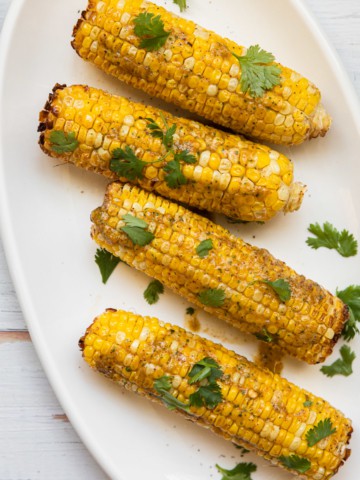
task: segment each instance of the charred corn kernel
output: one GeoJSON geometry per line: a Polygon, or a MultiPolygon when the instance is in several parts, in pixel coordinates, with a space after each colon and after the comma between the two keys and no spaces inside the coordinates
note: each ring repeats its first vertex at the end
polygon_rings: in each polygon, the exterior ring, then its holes
{"type": "Polygon", "coordinates": [[[147,163],[142,172],[143,178],[133,181],[143,188],[200,209],[222,213],[228,216],[248,221],[265,221],[271,218],[279,211],[294,211],[300,207],[305,188],[301,183],[292,183],[293,166],[290,160],[267,147],[255,144],[240,137],[216,130],[187,119],[178,118],[154,108],[135,103],[90,87],[77,85],[68,87],[57,85],[40,115],[40,145],[47,154],[75,164],[80,167],[100,173],[112,179],[119,178],[109,168],[114,149],[130,147],[139,159],[147,163]],[[174,158],[170,154],[165,161],[155,162],[167,152],[160,139],[152,137],[144,119],[151,118],[163,127],[162,114],[166,117],[168,125],[177,125],[174,137],[174,147],[180,151],[186,150],[197,158],[196,165],[181,163],[182,172],[188,183],[178,188],[170,188],[166,182],[164,168],[166,162],[174,158]],[[53,151],[50,139],[53,130],[62,130],[75,133],[79,144],[75,151],[60,155],[53,151]],[[65,121],[68,110],[75,119],[70,125],[65,121]],[[287,177],[282,179],[285,169],[287,177]]]}
{"type": "Polygon", "coordinates": [[[176,204],[133,186],[114,182],[108,186],[104,204],[92,213],[92,236],[99,245],[128,264],[155,278],[186,299],[244,332],[255,334],[265,330],[275,336],[278,346],[291,355],[311,363],[322,362],[329,355],[341,332],[348,315],[347,309],[341,301],[314,282],[303,277],[264,250],[249,245],[220,226],[176,204]],[[144,247],[134,246],[122,230],[122,216],[129,213],[143,219],[148,223],[155,237],[153,241],[144,247]],[[291,298],[284,304],[269,286],[259,280],[276,280],[282,278],[290,284],[291,298]],[[225,295],[225,301],[219,306],[203,305],[198,295],[206,289],[221,289],[225,295]],[[200,258],[195,250],[203,239],[212,239],[213,247],[205,258],[200,258]],[[302,313],[305,305],[309,306],[309,313],[302,313]],[[327,327],[320,329],[320,324],[327,327]]]}
{"type": "Polygon", "coordinates": [[[325,135],[330,126],[331,120],[320,103],[320,92],[313,84],[297,73],[281,65],[281,83],[258,98],[252,98],[240,90],[241,73],[240,64],[233,54],[240,56],[245,54],[245,48],[197,25],[192,21],[183,19],[152,3],[141,0],[91,0],[74,29],[72,45],[79,55],[115,77],[154,96],[181,106],[199,114],[212,121],[247,135],[280,144],[299,144],[307,139],[325,135]],[[141,41],[134,33],[134,20],[142,11],[161,16],[166,31],[171,33],[163,47],[156,51],[148,53],[139,47],[141,41]],[[219,99],[219,108],[208,108],[205,98],[215,98],[219,99]],[[126,14],[127,23],[118,32],[119,20],[126,14]],[[134,62],[134,56],[141,51],[145,59],[134,62]],[[174,79],[171,89],[165,88],[165,82],[174,79]],[[201,90],[196,92],[191,91],[201,82],[201,90]],[[191,97],[191,102],[185,102],[191,97]],[[192,76],[187,75],[191,70],[192,76]]]}
{"type": "Polygon", "coordinates": [[[348,446],[352,431],[351,421],[324,400],[315,396],[266,369],[262,369],[241,356],[212,341],[202,338],[179,327],[150,317],[146,317],[123,311],[108,310],[95,319],[79,342],[83,357],[90,366],[122,386],[158,403],[163,403],[161,395],[154,386],[155,381],[165,375],[171,378],[170,395],[189,406],[189,412],[182,409],[176,409],[191,420],[210,429],[236,444],[247,448],[266,458],[274,464],[281,466],[280,456],[298,455],[307,460],[312,467],[303,475],[294,470],[289,470],[294,476],[310,480],[327,480],[334,475],[350,454],[348,446]],[[191,406],[189,397],[197,388],[189,383],[189,373],[193,366],[205,357],[210,357],[217,362],[223,374],[217,381],[221,389],[222,399],[214,408],[191,406]],[[329,419],[337,431],[325,440],[309,448],[306,437],[307,431],[311,428],[300,420],[307,413],[319,420],[329,419]],[[310,399],[313,403],[308,407],[304,408],[304,402],[310,399]],[[291,402],[291,410],[287,407],[291,402]]]}

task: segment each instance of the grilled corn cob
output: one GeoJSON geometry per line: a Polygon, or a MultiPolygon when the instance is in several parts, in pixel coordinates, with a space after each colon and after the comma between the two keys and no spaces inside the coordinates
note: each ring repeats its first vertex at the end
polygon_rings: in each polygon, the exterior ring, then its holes
{"type": "Polygon", "coordinates": [[[161,403],[164,399],[154,382],[166,375],[171,383],[169,394],[184,405],[190,406],[188,412],[181,408],[177,410],[196,423],[206,427],[236,444],[252,450],[279,466],[284,466],[284,457],[298,456],[306,463],[308,470],[301,476],[297,470],[287,469],[299,478],[314,480],[326,480],[333,476],[351,453],[347,447],[352,431],[351,421],[324,400],[294,385],[266,369],[261,369],[241,356],[211,341],[186,331],[178,326],[161,322],[155,318],[146,317],[123,311],[109,310],[96,318],[79,342],[84,358],[89,365],[117,383],[150,399],[161,403]],[[217,381],[223,397],[214,408],[209,408],[206,404],[200,407],[193,405],[190,397],[198,387],[190,382],[189,373],[194,365],[205,358],[212,358],[221,369],[222,375],[217,381]],[[313,446],[308,445],[307,436],[309,431],[325,420],[330,420],[336,431],[313,446]]]}
{"type": "Polygon", "coordinates": [[[248,221],[267,221],[279,211],[293,211],[299,208],[306,188],[300,183],[293,183],[293,166],[288,158],[267,147],[256,144],[187,119],[178,118],[154,108],[131,102],[124,98],[111,95],[100,90],[79,85],[67,87],[57,85],[40,115],[40,144],[45,153],[82,167],[102,174],[113,179],[120,178],[110,168],[112,154],[116,149],[130,147],[140,160],[148,163],[144,168],[140,178],[136,178],[132,181],[146,189],[197,208],[223,213],[228,216],[248,221]],[[196,158],[196,164],[180,163],[180,169],[187,183],[172,189],[166,182],[164,167],[174,160],[174,153],[158,163],[152,163],[165,155],[167,151],[160,138],[154,138],[148,127],[150,117],[164,129],[163,120],[170,126],[175,125],[176,131],[173,136],[173,148],[180,152],[186,150],[196,158]],[[58,153],[52,148],[51,137],[54,131],[67,133],[74,132],[79,143],[74,152],[58,153]]]}
{"type": "Polygon", "coordinates": [[[241,90],[241,68],[234,54],[240,57],[246,54],[245,48],[197,25],[193,22],[179,17],[152,3],[141,0],[92,0],[74,29],[72,45],[79,55],[115,77],[154,96],[196,113],[211,121],[252,137],[284,145],[299,144],[307,139],[325,135],[331,122],[320,101],[320,92],[310,81],[288,68],[281,66],[281,83],[264,93],[263,97],[253,98],[241,90]],[[143,11],[161,17],[166,32],[170,32],[165,45],[156,51],[147,51],[140,47],[140,39],[134,32],[134,19],[143,11]]]}
{"type": "Polygon", "coordinates": [[[268,251],[251,246],[232,235],[222,227],[176,204],[127,184],[115,182],[109,185],[103,205],[92,212],[92,236],[98,244],[128,264],[154,278],[195,304],[244,332],[263,337],[265,332],[287,353],[309,363],[322,362],[329,355],[341,332],[348,315],[347,309],[340,299],[332,295],[313,281],[305,279],[283,263],[270,255],[268,251]],[[145,246],[135,245],[123,229],[125,222],[124,217],[127,213],[146,222],[149,231],[155,238],[145,246]],[[264,282],[280,280],[288,282],[292,296],[285,302],[264,282]],[[201,242],[210,239],[213,245],[203,259],[196,250],[201,242]],[[209,300],[215,294],[215,300],[209,300]]]}

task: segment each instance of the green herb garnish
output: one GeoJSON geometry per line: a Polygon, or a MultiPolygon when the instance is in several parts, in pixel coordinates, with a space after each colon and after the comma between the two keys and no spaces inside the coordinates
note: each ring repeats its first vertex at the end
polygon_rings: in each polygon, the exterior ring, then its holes
{"type": "Polygon", "coordinates": [[[351,341],[359,331],[356,322],[360,321],[360,285],[351,285],[343,290],[336,290],[336,295],[348,306],[349,310],[349,318],[346,323],[343,329],[342,334],[346,341],[351,341]]]}
{"type": "Polygon", "coordinates": [[[283,465],[289,469],[295,470],[296,471],[300,473],[306,473],[311,467],[311,463],[308,459],[295,455],[291,455],[289,456],[281,456],[280,455],[279,460],[282,464],[283,465]]]}
{"type": "Polygon", "coordinates": [[[341,333],[342,337],[347,341],[349,341],[353,339],[360,331],[357,325],[357,321],[351,309],[349,309],[349,317],[345,324],[341,333]]]}
{"type": "Polygon", "coordinates": [[[331,428],[333,427],[330,418],[326,418],[326,419],[319,422],[316,426],[309,430],[306,434],[306,439],[309,447],[313,446],[323,439],[326,438],[336,432],[336,428],[331,428]]]}
{"type": "Polygon", "coordinates": [[[189,411],[189,406],[184,403],[180,401],[175,397],[169,393],[172,387],[172,377],[165,375],[154,381],[153,385],[156,392],[160,394],[162,400],[169,410],[173,410],[177,408],[182,410],[189,411]]]}
{"type": "Polygon", "coordinates": [[[186,314],[189,315],[194,315],[195,311],[196,310],[192,307],[187,307],[186,310],[186,314]]]}
{"type": "Polygon", "coordinates": [[[148,51],[155,51],[160,49],[165,43],[170,34],[170,32],[165,31],[163,22],[161,19],[160,15],[155,16],[155,15],[151,13],[146,12],[144,13],[140,13],[134,20],[135,27],[133,32],[141,39],[140,47],[148,51]]]}
{"type": "Polygon", "coordinates": [[[312,401],[306,397],[307,399],[303,404],[304,407],[308,408],[312,406],[313,405],[313,401],[312,401]]]}
{"type": "Polygon", "coordinates": [[[276,334],[272,334],[269,332],[264,328],[259,332],[254,334],[254,336],[258,339],[267,343],[277,343],[278,339],[278,335],[276,334]]]}
{"type": "Polygon", "coordinates": [[[203,305],[214,307],[220,307],[224,304],[225,298],[226,298],[225,291],[221,289],[208,289],[199,293],[198,297],[200,301],[203,305]]]}
{"type": "Polygon", "coordinates": [[[221,480],[252,480],[251,474],[257,470],[257,466],[252,463],[239,463],[236,467],[231,470],[225,469],[216,464],[217,469],[222,475],[221,480]]]}
{"type": "Polygon", "coordinates": [[[52,130],[49,137],[51,145],[51,148],[54,152],[59,154],[72,152],[78,147],[79,143],[76,137],[74,132],[69,132],[67,133],[63,131],[59,130],[52,130]]]}
{"type": "Polygon", "coordinates": [[[199,245],[196,248],[196,252],[200,258],[204,258],[208,255],[210,250],[213,249],[213,244],[212,239],[208,239],[201,241],[199,245]]]}
{"type": "Polygon", "coordinates": [[[148,225],[145,221],[134,216],[130,214],[125,214],[122,218],[125,223],[125,226],[121,228],[135,245],[144,246],[148,244],[155,238],[154,234],[147,230],[148,225]]]}
{"type": "Polygon", "coordinates": [[[109,167],[111,171],[115,173],[121,177],[124,177],[131,181],[143,178],[143,170],[147,163],[143,161],[138,158],[130,147],[126,146],[124,150],[120,148],[115,149],[112,153],[112,158],[109,167]]]}
{"type": "Polygon", "coordinates": [[[218,405],[223,399],[220,386],[216,383],[209,383],[208,385],[199,387],[197,391],[193,393],[189,396],[189,402],[191,406],[201,407],[205,406],[211,409],[218,405]]]}
{"type": "Polygon", "coordinates": [[[101,273],[102,281],[105,284],[113,272],[116,267],[121,261],[119,258],[113,255],[105,249],[97,249],[95,255],[95,261],[99,268],[101,273]]]}
{"type": "Polygon", "coordinates": [[[190,379],[189,384],[193,384],[201,381],[207,379],[209,383],[214,383],[217,379],[222,377],[223,374],[219,364],[213,359],[209,357],[205,357],[194,365],[188,375],[189,375],[190,379]]]}
{"type": "Polygon", "coordinates": [[[358,243],[352,234],[351,234],[345,229],[340,232],[331,224],[329,222],[325,222],[321,228],[320,223],[310,224],[308,231],[315,235],[315,237],[308,237],[306,242],[311,248],[316,249],[323,247],[330,249],[334,249],[341,255],[345,257],[357,255],[358,243]]]}
{"type": "Polygon", "coordinates": [[[194,155],[190,154],[188,150],[183,150],[174,154],[174,159],[180,162],[181,161],[185,162],[187,164],[193,164],[197,162],[197,158],[194,155]]]}
{"type": "Polygon", "coordinates": [[[165,177],[165,181],[170,188],[178,188],[182,185],[187,184],[187,180],[181,170],[181,166],[179,161],[174,159],[170,161],[164,166],[164,170],[167,174],[165,177]]]}
{"type": "Polygon", "coordinates": [[[164,294],[164,288],[163,284],[159,281],[158,280],[154,280],[150,282],[143,295],[146,301],[151,305],[156,303],[159,299],[160,294],[164,294]]]}
{"type": "Polygon", "coordinates": [[[321,367],[321,372],[330,377],[337,375],[349,376],[353,373],[352,364],[356,357],[355,353],[346,345],[343,345],[340,349],[341,358],[337,359],[333,364],[326,366],[321,367]]]}
{"type": "Polygon", "coordinates": [[[186,0],[173,0],[173,3],[178,5],[180,9],[181,12],[184,12],[186,10],[187,6],[186,0]]]}
{"type": "Polygon", "coordinates": [[[282,279],[277,279],[276,281],[262,280],[261,281],[261,282],[266,284],[271,287],[278,296],[281,301],[284,302],[288,301],[291,297],[291,289],[289,284],[286,280],[282,279]]]}
{"type": "Polygon", "coordinates": [[[282,70],[276,65],[271,64],[275,61],[274,55],[262,49],[261,49],[259,45],[255,45],[248,48],[246,55],[243,56],[239,56],[233,53],[239,62],[241,69],[241,89],[244,93],[248,93],[253,97],[261,97],[268,90],[279,84],[281,80],[280,75],[282,70]]]}

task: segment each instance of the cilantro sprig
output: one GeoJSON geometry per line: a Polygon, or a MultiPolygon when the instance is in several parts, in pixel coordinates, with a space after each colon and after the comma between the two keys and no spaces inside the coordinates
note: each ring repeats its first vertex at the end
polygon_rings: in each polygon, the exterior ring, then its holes
{"type": "Polygon", "coordinates": [[[346,323],[342,332],[342,335],[346,341],[352,340],[359,331],[357,324],[357,322],[360,322],[360,285],[351,285],[343,290],[336,290],[336,295],[348,306],[349,310],[349,318],[346,323]]]}
{"type": "Polygon", "coordinates": [[[106,250],[100,248],[96,250],[95,257],[95,261],[99,268],[101,275],[103,284],[105,284],[113,272],[117,265],[121,262],[120,258],[116,257],[106,250]]]}
{"type": "Polygon", "coordinates": [[[248,93],[253,97],[261,97],[268,90],[279,84],[281,80],[281,70],[278,66],[273,64],[275,59],[273,54],[262,49],[261,49],[259,45],[253,45],[248,48],[246,55],[239,56],[234,53],[233,54],[239,62],[241,69],[241,89],[244,93],[248,93]]]}
{"type": "Polygon", "coordinates": [[[252,480],[251,474],[257,470],[257,466],[251,462],[247,463],[243,462],[237,465],[237,466],[230,470],[220,467],[217,463],[216,466],[217,470],[222,474],[221,480],[252,480]]]}
{"type": "Polygon", "coordinates": [[[186,404],[180,401],[170,393],[172,386],[172,377],[165,375],[154,381],[153,385],[156,392],[160,394],[162,400],[169,410],[173,410],[177,408],[189,412],[189,406],[186,404]]]}
{"type": "Polygon", "coordinates": [[[196,252],[200,258],[205,258],[213,248],[213,244],[212,239],[208,239],[201,241],[197,247],[196,248],[196,252]]]}
{"type": "Polygon", "coordinates": [[[140,38],[140,47],[148,51],[154,51],[158,50],[163,47],[166,41],[170,34],[170,32],[165,31],[163,22],[160,15],[155,16],[154,14],[146,12],[139,14],[134,20],[135,27],[134,30],[135,35],[140,38]]]}
{"type": "Polygon", "coordinates": [[[260,280],[255,280],[249,283],[249,285],[252,285],[258,282],[263,283],[270,287],[278,296],[281,301],[281,302],[285,302],[289,300],[291,297],[291,289],[290,285],[288,281],[280,278],[274,281],[267,280],[267,279],[263,280],[259,279],[260,280]]]}
{"type": "Polygon", "coordinates": [[[336,375],[350,376],[353,372],[352,368],[352,364],[356,357],[356,353],[352,351],[348,345],[343,345],[340,349],[340,354],[341,358],[338,359],[330,365],[324,366],[320,369],[322,373],[329,377],[332,377],[336,375]]]}
{"type": "Polygon", "coordinates": [[[222,372],[220,366],[215,360],[210,357],[205,357],[194,365],[189,373],[190,380],[188,384],[193,384],[201,381],[207,379],[211,383],[213,383],[222,376],[222,372]]]}
{"type": "Polygon", "coordinates": [[[334,249],[341,255],[344,257],[356,256],[358,249],[358,242],[351,233],[344,229],[340,233],[330,222],[325,222],[322,227],[319,223],[310,224],[308,231],[316,237],[308,237],[306,241],[307,245],[314,249],[317,249],[322,247],[330,249],[334,249]]]}
{"type": "Polygon", "coordinates": [[[197,391],[196,391],[189,396],[190,405],[198,407],[206,406],[211,409],[218,405],[223,399],[221,392],[220,386],[216,383],[210,383],[205,386],[200,386],[197,391]]]}
{"type": "Polygon", "coordinates": [[[306,438],[309,448],[336,432],[336,428],[333,427],[330,417],[325,419],[320,421],[316,426],[309,430],[306,434],[306,438]]]}
{"type": "Polygon", "coordinates": [[[65,132],[61,130],[52,130],[49,137],[51,145],[50,149],[59,154],[74,152],[73,151],[77,148],[79,144],[78,140],[77,140],[74,132],[65,132]]]}
{"type": "Polygon", "coordinates": [[[226,297],[225,291],[221,289],[208,289],[201,291],[198,296],[199,299],[202,304],[207,306],[216,307],[220,307],[224,304],[226,297]]]}
{"type": "Polygon", "coordinates": [[[274,344],[278,342],[278,335],[276,334],[272,334],[269,332],[268,332],[266,328],[263,328],[261,331],[254,334],[255,337],[260,340],[267,343],[274,343],[274,344]]]}
{"type": "Polygon", "coordinates": [[[150,243],[155,237],[153,233],[148,231],[148,225],[145,221],[134,216],[130,214],[125,214],[122,218],[126,225],[120,228],[130,239],[134,245],[144,246],[150,243]]]}
{"type": "Polygon", "coordinates": [[[194,365],[189,373],[190,381],[189,379],[189,384],[201,383],[200,387],[193,393],[189,397],[189,401],[190,405],[200,407],[205,406],[211,409],[220,403],[223,399],[220,386],[217,382],[218,379],[222,377],[223,373],[218,363],[210,357],[205,357],[194,365]]]}
{"type": "Polygon", "coordinates": [[[143,161],[138,158],[130,147],[126,145],[125,149],[118,148],[112,151],[112,158],[109,166],[111,171],[115,173],[121,177],[124,177],[131,181],[143,178],[143,170],[147,163],[143,161]]]}
{"type": "Polygon", "coordinates": [[[180,9],[181,12],[184,12],[186,10],[187,6],[186,0],[173,0],[173,3],[178,5],[180,9]]]}
{"type": "Polygon", "coordinates": [[[144,297],[147,302],[151,305],[157,303],[160,297],[161,296],[159,295],[164,293],[164,288],[163,284],[159,281],[158,280],[154,280],[149,283],[149,284],[143,294],[144,297]]]}
{"type": "Polygon", "coordinates": [[[289,469],[290,469],[294,470],[300,473],[306,473],[311,467],[311,463],[308,459],[295,455],[285,456],[283,455],[279,457],[279,459],[280,463],[289,469]]]}

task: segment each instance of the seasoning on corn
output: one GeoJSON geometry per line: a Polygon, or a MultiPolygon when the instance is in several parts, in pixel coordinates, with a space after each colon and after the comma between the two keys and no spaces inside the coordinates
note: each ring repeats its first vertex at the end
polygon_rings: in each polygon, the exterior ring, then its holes
{"type": "MultiPolygon", "coordinates": [[[[244,93],[244,59],[248,51],[234,42],[203,28],[191,21],[180,18],[155,4],[141,0],[91,0],[74,29],[72,45],[80,57],[91,62],[107,73],[154,96],[198,114],[211,121],[252,137],[284,145],[300,144],[308,139],[325,135],[332,121],[320,102],[321,96],[317,87],[308,80],[290,69],[270,61],[269,67],[281,69],[280,84],[264,92],[262,96],[252,98],[251,91],[244,93]],[[145,13],[160,17],[165,31],[170,33],[163,46],[157,50],[149,51],[141,47],[142,40],[134,31],[136,18],[145,13]]],[[[254,52],[258,46],[251,46],[254,52]]]]}
{"type": "Polygon", "coordinates": [[[108,186],[103,205],[92,212],[92,236],[99,245],[128,264],[156,279],[186,299],[244,332],[263,335],[264,329],[283,351],[311,364],[324,361],[331,352],[348,317],[348,310],[342,301],[311,280],[306,279],[280,261],[271,256],[268,251],[247,244],[220,226],[174,203],[130,185],[114,182],[108,186]],[[144,247],[136,246],[123,231],[125,217],[130,214],[145,221],[154,239],[144,247]],[[273,282],[281,278],[289,284],[291,295],[287,301],[282,301],[279,296],[265,281],[273,282]],[[196,251],[199,242],[211,238],[213,247],[203,259],[196,251]]]}
{"type": "Polygon", "coordinates": [[[293,183],[293,165],[287,157],[267,147],[253,143],[236,136],[200,124],[191,120],[175,117],[158,109],[131,102],[124,98],[111,95],[95,88],[77,85],[68,87],[56,85],[40,116],[40,144],[45,153],[53,157],[62,159],[83,168],[100,173],[112,179],[119,178],[112,166],[118,153],[122,159],[118,164],[123,168],[121,180],[131,181],[148,190],[200,209],[222,213],[230,217],[250,221],[268,221],[279,211],[290,212],[300,208],[305,189],[301,183],[293,183]],[[53,143],[53,136],[57,140],[61,133],[66,146],[72,140],[66,151],[58,152],[53,143]],[[177,178],[179,185],[173,185],[177,178]]]}
{"type": "Polygon", "coordinates": [[[122,386],[158,403],[164,403],[198,424],[206,427],[236,444],[251,450],[271,461],[275,465],[285,468],[299,478],[311,480],[329,480],[350,455],[348,445],[352,431],[351,421],[324,400],[298,387],[276,374],[258,367],[232,351],[177,326],[162,322],[153,317],[144,317],[132,313],[110,309],[95,319],[79,342],[85,360],[91,367],[122,386]],[[198,380],[203,377],[208,386],[217,387],[220,393],[213,404],[202,403],[199,407],[192,399],[200,391],[198,380]],[[201,364],[210,367],[206,371],[201,369],[201,364]]]}

